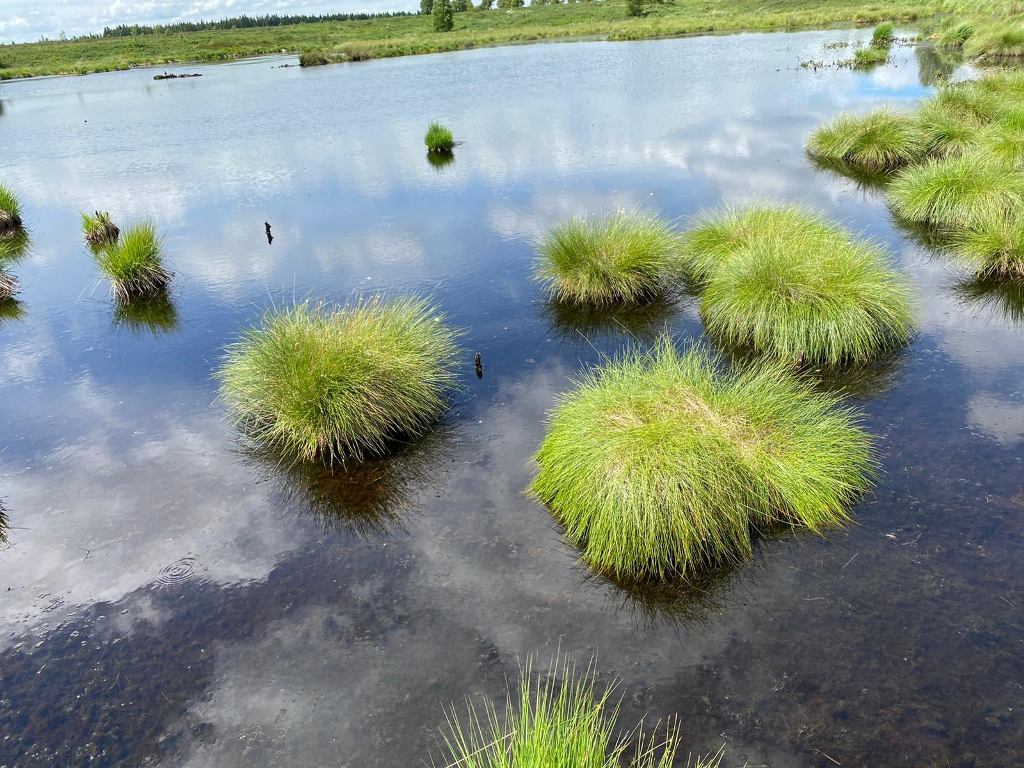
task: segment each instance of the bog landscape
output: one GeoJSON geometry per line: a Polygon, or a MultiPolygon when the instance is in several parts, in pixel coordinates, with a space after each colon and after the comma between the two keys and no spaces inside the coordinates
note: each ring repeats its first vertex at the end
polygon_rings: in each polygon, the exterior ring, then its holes
{"type": "MultiPolygon", "coordinates": [[[[123,3],[100,3],[108,26],[0,44],[0,766],[630,768],[1003,768],[1024,763],[1024,6],[1012,2],[804,0],[548,1],[423,0],[420,6],[263,14],[264,3],[228,3],[235,16],[130,18],[123,3]]],[[[11,5],[0,36],[24,23],[11,5]]]]}

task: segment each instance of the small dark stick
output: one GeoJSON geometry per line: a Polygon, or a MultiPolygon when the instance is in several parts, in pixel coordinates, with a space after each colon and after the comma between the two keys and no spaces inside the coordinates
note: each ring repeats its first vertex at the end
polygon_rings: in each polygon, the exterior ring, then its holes
{"type": "Polygon", "coordinates": [[[482,362],[481,355],[478,351],[474,358],[474,363],[476,375],[478,379],[482,379],[483,375],[483,367],[482,362]]]}
{"type": "Polygon", "coordinates": [[[265,230],[268,244],[272,244],[274,238],[271,232],[271,225],[265,221],[265,230]]]}

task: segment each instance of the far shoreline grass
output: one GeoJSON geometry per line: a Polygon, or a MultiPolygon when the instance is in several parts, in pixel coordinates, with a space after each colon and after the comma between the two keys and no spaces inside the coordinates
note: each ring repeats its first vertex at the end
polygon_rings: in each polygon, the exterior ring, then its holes
{"type": "Polygon", "coordinates": [[[866,26],[886,21],[911,22],[935,16],[946,7],[944,0],[920,0],[886,6],[859,0],[787,0],[784,10],[767,11],[758,0],[735,0],[729,9],[709,13],[701,0],[678,0],[673,4],[648,4],[642,17],[627,18],[625,2],[609,0],[605,2],[525,7],[507,11],[472,11],[455,14],[455,28],[452,32],[434,33],[429,15],[303,24],[287,26],[140,35],[131,37],[87,38],[0,46],[0,80],[49,75],[74,75],[151,66],[224,61],[282,53],[298,54],[316,52],[350,61],[344,52],[357,42],[363,59],[445,52],[509,44],[561,40],[600,39],[621,41],[722,33],[787,31],[845,25],[866,26]]]}

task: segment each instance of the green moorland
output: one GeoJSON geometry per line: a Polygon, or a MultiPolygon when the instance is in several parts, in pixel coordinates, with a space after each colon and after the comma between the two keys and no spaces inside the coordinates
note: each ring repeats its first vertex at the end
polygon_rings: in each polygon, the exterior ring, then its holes
{"type": "MultiPolygon", "coordinates": [[[[0,79],[59,74],[81,74],[179,62],[214,61],[281,52],[324,52],[327,60],[421,54],[545,39],[588,38],[628,40],[698,33],[796,29],[841,24],[869,24],[886,20],[913,21],[959,11],[978,12],[978,3],[957,0],[689,0],[641,5],[639,16],[629,16],[627,0],[605,0],[570,4],[538,4],[533,6],[456,13],[452,32],[435,32],[430,15],[312,23],[283,26],[145,34],[123,37],[91,37],[0,46],[0,79]],[[345,53],[358,47],[358,58],[345,53]]],[[[995,0],[984,9],[1002,13],[1014,10],[1012,0],[995,0]]]]}

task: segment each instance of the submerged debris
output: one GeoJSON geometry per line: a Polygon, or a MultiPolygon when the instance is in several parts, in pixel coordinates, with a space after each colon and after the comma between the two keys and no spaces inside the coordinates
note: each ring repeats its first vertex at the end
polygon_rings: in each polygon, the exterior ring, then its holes
{"type": "Polygon", "coordinates": [[[153,79],[156,80],[164,80],[199,77],[203,75],[199,73],[169,73],[165,71],[163,74],[155,75],[153,79]]]}
{"type": "Polygon", "coordinates": [[[271,225],[265,221],[265,232],[268,244],[272,244],[274,238],[271,231],[271,225]]]}
{"type": "Polygon", "coordinates": [[[481,354],[477,352],[474,357],[474,364],[476,375],[478,379],[483,379],[483,368],[481,354]]]}

